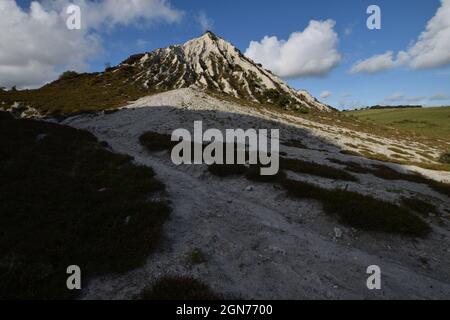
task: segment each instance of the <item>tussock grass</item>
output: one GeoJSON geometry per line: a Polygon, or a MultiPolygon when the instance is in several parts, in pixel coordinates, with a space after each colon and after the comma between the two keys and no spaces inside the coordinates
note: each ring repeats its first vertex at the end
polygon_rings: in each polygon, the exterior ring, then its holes
{"type": "Polygon", "coordinates": [[[393,152],[397,153],[401,155],[406,155],[410,156],[412,155],[408,152],[404,150],[399,148],[400,147],[389,147],[388,149],[393,152]]]}
{"type": "Polygon", "coordinates": [[[360,153],[350,150],[341,150],[340,153],[346,155],[361,157],[362,155],[360,153]]]}
{"type": "Polygon", "coordinates": [[[410,198],[402,197],[401,202],[401,204],[405,207],[410,209],[425,216],[427,216],[431,213],[436,215],[437,211],[436,206],[435,206],[420,199],[414,198],[410,198]]]}
{"type": "Polygon", "coordinates": [[[380,178],[387,180],[402,180],[421,184],[425,184],[437,192],[446,195],[450,197],[450,184],[448,184],[429,179],[419,174],[413,173],[402,173],[383,165],[374,165],[374,169],[369,172],[380,178]]]}
{"type": "Polygon", "coordinates": [[[400,180],[427,185],[435,191],[450,197],[450,184],[440,182],[427,178],[420,174],[411,172],[403,173],[384,165],[372,165],[371,167],[367,167],[363,166],[358,163],[349,161],[349,162],[342,161],[335,159],[327,159],[330,161],[337,164],[344,165],[346,170],[356,173],[365,174],[371,174],[379,178],[386,180],[400,180]]]}
{"type": "Polygon", "coordinates": [[[347,162],[336,159],[332,159],[330,158],[326,160],[328,160],[333,163],[345,166],[345,170],[356,173],[365,174],[369,173],[370,171],[370,169],[361,165],[360,164],[356,162],[350,161],[347,162]]]}
{"type": "Polygon", "coordinates": [[[207,256],[204,252],[197,248],[190,252],[187,258],[188,263],[191,265],[198,265],[206,263],[208,261],[208,257],[207,256]]]}
{"type": "Polygon", "coordinates": [[[147,132],[140,136],[139,140],[140,144],[146,148],[149,152],[168,150],[172,149],[178,142],[175,142],[171,141],[171,137],[170,135],[155,133],[157,132],[147,132]]]}
{"type": "Polygon", "coordinates": [[[288,170],[300,173],[312,175],[330,179],[340,180],[347,181],[358,181],[358,179],[344,170],[325,165],[315,163],[301,160],[298,159],[280,158],[280,165],[283,170],[288,170]]]}
{"type": "Polygon", "coordinates": [[[446,164],[450,164],[450,152],[445,152],[447,153],[444,153],[440,156],[439,161],[440,162],[446,164]]]}
{"type": "Polygon", "coordinates": [[[431,230],[428,224],[408,210],[402,207],[367,196],[352,192],[337,189],[333,190],[328,190],[308,183],[287,179],[282,183],[287,190],[289,195],[299,198],[307,198],[316,200],[322,203],[326,213],[337,217],[340,222],[349,226],[368,231],[384,232],[414,237],[425,237],[431,230]]]}
{"type": "Polygon", "coordinates": [[[134,165],[130,157],[111,153],[102,147],[94,136],[87,132],[55,124],[26,120],[16,120],[4,113],[0,113],[0,226],[0,299],[59,299],[74,298],[77,293],[66,289],[66,267],[76,264],[81,267],[84,287],[92,276],[115,272],[124,272],[142,265],[148,256],[159,244],[163,224],[168,217],[169,208],[165,202],[149,202],[148,198],[152,193],[164,190],[164,186],[157,180],[152,169],[134,165]]]}
{"type": "Polygon", "coordinates": [[[142,291],[139,297],[142,300],[160,300],[164,301],[173,300],[221,300],[224,298],[210,290],[209,286],[191,277],[186,277],[177,276],[173,277],[165,277],[158,280],[151,286],[142,291]]]}
{"type": "Polygon", "coordinates": [[[236,175],[241,175],[245,173],[247,169],[245,165],[233,164],[214,164],[207,167],[210,173],[216,176],[223,177],[231,176],[236,175]]]}
{"type": "Polygon", "coordinates": [[[282,144],[288,147],[292,147],[302,149],[308,149],[306,145],[302,142],[297,140],[289,140],[282,143],[282,144]]]}
{"type": "Polygon", "coordinates": [[[285,172],[281,170],[275,175],[268,176],[264,175],[261,175],[261,165],[252,165],[247,168],[247,170],[245,174],[246,178],[251,181],[267,183],[275,183],[280,182],[286,178],[286,176],[285,172]]]}

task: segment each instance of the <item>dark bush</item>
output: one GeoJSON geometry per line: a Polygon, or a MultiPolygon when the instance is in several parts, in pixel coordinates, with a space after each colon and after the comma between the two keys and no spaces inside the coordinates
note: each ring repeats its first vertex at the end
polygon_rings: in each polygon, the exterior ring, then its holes
{"type": "Polygon", "coordinates": [[[157,132],[147,132],[140,136],[139,140],[142,146],[144,146],[147,150],[152,152],[157,151],[169,150],[173,148],[179,142],[175,142],[171,141],[171,137],[170,135],[155,133],[157,132]]]}
{"type": "Polygon", "coordinates": [[[446,152],[448,153],[444,153],[440,156],[439,161],[439,162],[447,164],[450,164],[450,152],[446,152]]]}
{"type": "Polygon", "coordinates": [[[79,74],[77,72],[73,71],[66,71],[59,76],[59,80],[63,80],[70,79],[78,77],[79,74]]]}
{"type": "Polygon", "coordinates": [[[358,181],[358,179],[344,170],[325,165],[315,163],[301,160],[298,159],[280,158],[280,162],[282,170],[288,170],[300,173],[312,175],[330,179],[340,180],[347,181],[358,181]]]}
{"type": "Polygon", "coordinates": [[[214,165],[209,165],[208,168],[209,172],[216,176],[223,177],[235,175],[241,175],[245,173],[246,171],[246,167],[245,165],[233,164],[212,164],[214,165]]]}
{"type": "Polygon", "coordinates": [[[160,240],[162,225],[169,215],[169,207],[163,202],[148,202],[151,193],[163,191],[165,187],[155,178],[155,174],[151,168],[134,166],[129,156],[114,154],[104,149],[94,136],[87,132],[55,124],[28,120],[16,120],[0,113],[0,299],[59,299],[74,298],[77,293],[66,289],[66,267],[76,264],[80,266],[83,274],[83,289],[91,277],[112,272],[124,272],[142,265],[153,250],[157,247],[160,240]]]}
{"type": "Polygon", "coordinates": [[[246,178],[249,180],[257,182],[261,182],[274,183],[281,182],[286,176],[285,171],[284,173],[281,169],[276,175],[261,175],[261,165],[252,165],[247,168],[246,174],[246,178]]]}
{"type": "Polygon", "coordinates": [[[435,206],[420,199],[414,198],[410,198],[402,197],[401,202],[401,204],[405,207],[410,209],[427,217],[429,213],[436,214],[437,210],[435,206]]]}
{"type": "Polygon", "coordinates": [[[157,281],[150,287],[146,289],[141,293],[139,298],[143,300],[216,300],[221,300],[222,297],[214,293],[209,287],[209,286],[191,277],[165,277],[157,281]]]}
{"type": "Polygon", "coordinates": [[[430,233],[431,229],[428,224],[407,209],[402,207],[367,196],[356,193],[338,189],[330,190],[326,189],[304,182],[286,179],[283,184],[290,195],[299,198],[307,198],[320,201],[323,205],[326,213],[337,216],[339,221],[349,226],[368,231],[373,231],[390,233],[414,237],[424,237],[430,233]]]}

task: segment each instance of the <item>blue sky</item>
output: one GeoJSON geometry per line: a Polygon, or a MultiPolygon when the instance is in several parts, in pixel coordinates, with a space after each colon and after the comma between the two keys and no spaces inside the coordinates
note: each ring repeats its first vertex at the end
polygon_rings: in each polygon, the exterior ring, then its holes
{"type": "MultiPolygon", "coordinates": [[[[351,74],[349,70],[359,61],[390,51],[396,54],[409,48],[426,28],[427,23],[436,13],[441,4],[440,0],[347,0],[343,1],[325,0],[306,1],[294,0],[269,1],[269,0],[247,1],[173,0],[168,3],[172,9],[181,14],[176,21],[138,18],[133,22],[96,30],[95,35],[100,39],[102,50],[86,58],[86,69],[90,71],[102,70],[106,62],[117,64],[128,56],[137,53],[184,42],[203,33],[203,28],[199,20],[200,15],[206,17],[212,31],[234,44],[244,53],[252,41],[260,41],[266,36],[275,36],[279,39],[287,40],[292,33],[304,31],[311,20],[324,21],[331,18],[336,23],[333,29],[339,39],[335,48],[342,58],[332,69],[319,76],[301,76],[286,80],[294,88],[307,90],[327,103],[340,108],[348,108],[361,105],[409,103],[422,103],[430,105],[439,105],[450,104],[450,67],[444,62],[431,68],[413,69],[409,64],[402,64],[374,74],[360,73],[351,74]],[[381,30],[369,30],[366,26],[367,15],[366,10],[370,4],[376,4],[381,8],[382,26],[381,30]],[[435,100],[429,98],[436,95],[435,100]]],[[[18,0],[17,4],[25,11],[29,10],[30,0],[18,0]]]]}

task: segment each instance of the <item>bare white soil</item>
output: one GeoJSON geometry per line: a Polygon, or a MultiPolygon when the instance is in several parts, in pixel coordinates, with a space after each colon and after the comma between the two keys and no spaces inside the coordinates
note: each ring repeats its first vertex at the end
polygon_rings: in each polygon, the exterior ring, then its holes
{"type": "MultiPolygon", "coordinates": [[[[318,201],[290,199],[278,185],[251,182],[242,177],[220,179],[210,175],[205,165],[173,165],[168,152],[148,153],[138,143],[139,136],[147,130],[170,134],[174,129],[183,128],[193,131],[193,121],[203,120],[204,127],[221,129],[234,128],[279,128],[282,140],[294,139],[303,141],[309,149],[300,149],[281,146],[281,151],[286,152],[289,157],[305,159],[334,166],[327,158],[356,161],[366,165],[377,162],[340,154],[343,141],[350,139],[342,135],[342,128],[310,128],[304,119],[271,114],[267,111],[253,109],[213,98],[193,89],[181,89],[141,99],[124,109],[113,114],[83,115],[67,119],[63,123],[93,132],[100,140],[108,142],[114,151],[131,155],[137,163],[152,167],[167,188],[166,198],[170,199],[173,210],[170,220],[164,225],[165,237],[161,250],[149,256],[146,266],[123,275],[112,275],[92,280],[84,292],[84,299],[131,299],[154,280],[165,275],[190,275],[207,283],[217,292],[250,299],[426,299],[448,299],[450,295],[450,199],[425,185],[402,181],[386,181],[367,174],[354,174],[360,179],[359,183],[342,182],[305,175],[290,174],[297,179],[328,187],[346,187],[351,190],[396,203],[403,196],[421,198],[437,206],[442,214],[425,219],[434,229],[426,239],[413,239],[377,233],[362,232],[339,224],[334,218],[326,215],[318,201]],[[379,265],[382,271],[382,291],[369,291],[366,286],[366,268],[371,265],[379,265]],[[188,264],[188,256],[196,248],[207,255],[207,262],[196,266],[188,264]]],[[[392,165],[396,170],[405,171],[411,168],[439,181],[450,181],[449,173],[392,165]]],[[[376,148],[384,148],[381,142],[376,148]]]]}

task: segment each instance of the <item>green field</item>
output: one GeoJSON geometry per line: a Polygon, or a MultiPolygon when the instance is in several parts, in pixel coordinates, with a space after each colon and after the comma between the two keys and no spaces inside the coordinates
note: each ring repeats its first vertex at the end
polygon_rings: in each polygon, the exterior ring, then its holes
{"type": "Polygon", "coordinates": [[[412,131],[431,138],[439,138],[445,140],[450,140],[450,107],[437,107],[431,108],[391,109],[379,109],[345,112],[346,115],[354,116],[362,120],[366,120],[375,123],[389,126],[404,130],[412,131]]]}

